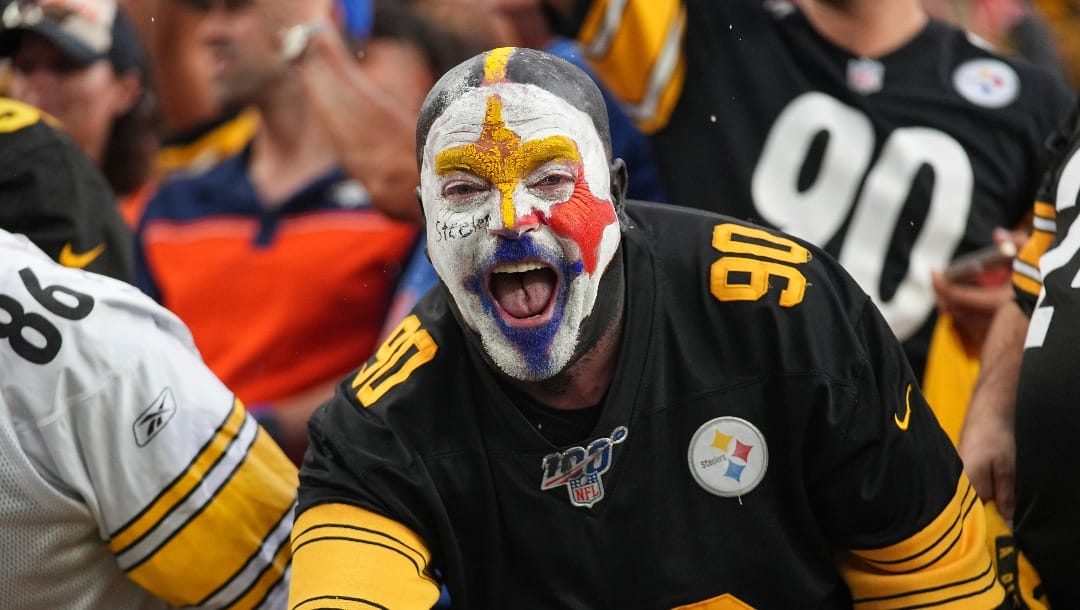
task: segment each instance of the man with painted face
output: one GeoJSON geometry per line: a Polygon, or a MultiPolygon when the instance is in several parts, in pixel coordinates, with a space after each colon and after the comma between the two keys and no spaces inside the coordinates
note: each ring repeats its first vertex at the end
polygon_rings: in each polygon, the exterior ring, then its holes
{"type": "Polygon", "coordinates": [[[417,129],[417,152],[430,256],[443,285],[430,292],[309,422],[310,445],[301,473],[289,607],[431,607],[445,584],[456,608],[821,608],[880,607],[993,608],[1005,602],[983,539],[984,515],[954,449],[925,403],[901,348],[872,302],[830,257],[802,241],[723,216],[684,208],[623,201],[625,169],[611,154],[602,97],[583,71],[535,49],[502,48],[471,58],[445,75],[426,98],[417,129]]]}

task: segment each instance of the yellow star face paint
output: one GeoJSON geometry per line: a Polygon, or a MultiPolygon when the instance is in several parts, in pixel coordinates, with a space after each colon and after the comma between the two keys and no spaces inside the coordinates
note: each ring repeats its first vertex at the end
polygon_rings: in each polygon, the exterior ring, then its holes
{"type": "Polygon", "coordinates": [[[511,56],[515,50],[513,47],[502,47],[493,50],[487,54],[484,63],[484,77],[483,84],[488,85],[503,81],[506,79],[507,66],[511,56]]]}
{"type": "Polygon", "coordinates": [[[428,247],[433,265],[448,288],[466,325],[478,334],[492,361],[509,376],[529,381],[549,378],[562,370],[573,357],[583,328],[595,305],[601,277],[618,248],[620,231],[611,197],[611,178],[606,148],[590,116],[540,86],[500,81],[500,58],[486,58],[485,77],[498,82],[464,92],[430,125],[421,160],[421,196],[428,224],[428,247]]]}
{"type": "Polygon", "coordinates": [[[435,173],[442,177],[459,171],[470,173],[487,181],[499,189],[501,195],[500,206],[502,223],[505,227],[513,229],[516,225],[517,211],[514,205],[514,191],[521,181],[538,168],[549,162],[579,163],[581,159],[575,142],[566,136],[555,135],[523,143],[520,137],[507,127],[502,117],[502,103],[498,96],[487,97],[487,107],[480,136],[477,142],[439,152],[435,160],[435,173]]]}

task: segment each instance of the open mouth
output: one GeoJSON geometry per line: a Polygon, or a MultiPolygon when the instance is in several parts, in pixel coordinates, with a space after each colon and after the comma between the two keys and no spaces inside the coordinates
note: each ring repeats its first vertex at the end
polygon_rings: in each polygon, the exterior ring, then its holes
{"type": "Polygon", "coordinates": [[[550,319],[558,284],[558,275],[554,269],[538,261],[524,261],[511,263],[501,263],[495,266],[489,274],[488,288],[505,321],[515,327],[531,327],[543,324],[550,319]]]}

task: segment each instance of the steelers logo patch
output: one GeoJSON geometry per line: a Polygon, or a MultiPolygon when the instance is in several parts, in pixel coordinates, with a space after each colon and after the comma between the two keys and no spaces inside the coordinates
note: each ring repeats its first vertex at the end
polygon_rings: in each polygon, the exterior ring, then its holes
{"type": "Polygon", "coordinates": [[[700,426],[691,439],[688,450],[688,463],[691,474],[700,486],[710,493],[724,497],[738,497],[751,492],[762,480],[767,470],[768,454],[765,438],[757,427],[743,419],[731,416],[723,416],[711,420],[700,426]]]}
{"type": "Polygon", "coordinates": [[[953,74],[953,83],[957,91],[970,102],[988,108],[1002,108],[1013,102],[1018,96],[1020,89],[1020,82],[1018,76],[1011,66],[997,59],[983,58],[968,61],[960,65],[953,74]]]}

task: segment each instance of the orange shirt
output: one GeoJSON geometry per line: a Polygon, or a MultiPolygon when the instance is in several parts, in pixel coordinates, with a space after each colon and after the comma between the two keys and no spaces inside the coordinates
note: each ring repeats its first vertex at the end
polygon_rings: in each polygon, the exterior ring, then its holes
{"type": "Polygon", "coordinates": [[[201,176],[166,181],[148,204],[137,234],[137,280],[140,286],[186,321],[208,366],[247,404],[277,401],[345,375],[368,357],[379,335],[390,294],[418,232],[414,226],[390,220],[369,204],[364,189],[337,170],[304,188],[275,212],[265,210],[246,176],[246,154],[240,154],[201,176]]]}

